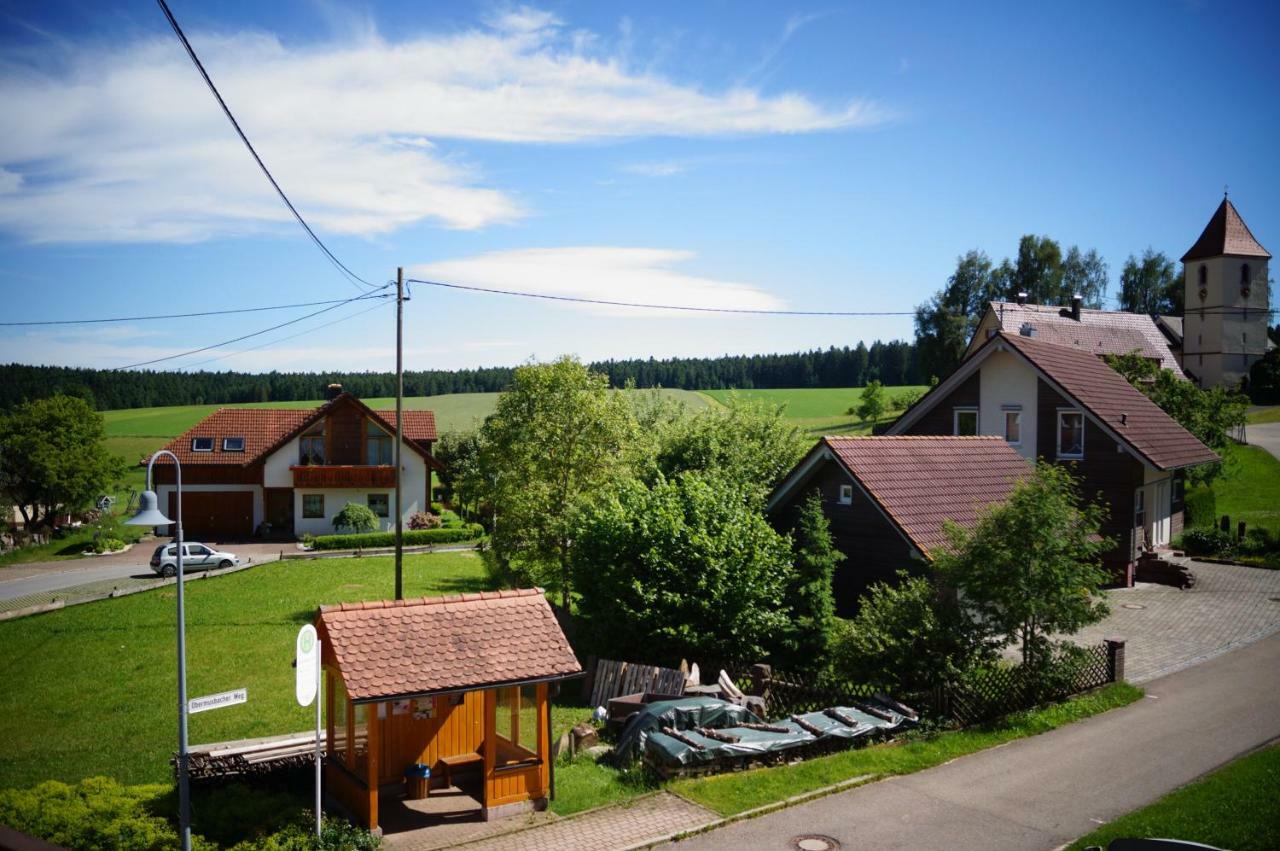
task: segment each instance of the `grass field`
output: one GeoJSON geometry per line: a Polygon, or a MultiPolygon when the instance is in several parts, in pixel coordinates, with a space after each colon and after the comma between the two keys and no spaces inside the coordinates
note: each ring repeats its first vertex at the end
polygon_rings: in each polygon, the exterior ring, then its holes
{"type": "Polygon", "coordinates": [[[1270,851],[1280,846],[1280,747],[1273,746],[1241,759],[1144,807],[1103,826],[1070,845],[1072,851],[1090,846],[1106,847],[1111,840],[1122,837],[1178,839],[1236,851],[1270,851]]]}
{"type": "Polygon", "coordinates": [[[1226,472],[1213,483],[1217,516],[1229,515],[1233,524],[1242,519],[1251,527],[1264,527],[1280,534],[1280,461],[1260,447],[1233,445],[1227,450],[1226,472]]]}
{"type": "Polygon", "coordinates": [[[1264,406],[1253,409],[1247,415],[1247,419],[1248,423],[1273,423],[1280,422],[1280,405],[1275,406],[1264,406]]]}
{"type": "MultiPolygon", "coordinates": [[[[105,774],[128,783],[167,782],[170,777],[167,760],[175,745],[174,590],[169,588],[69,608],[38,616],[0,623],[0,681],[0,742],[0,786],[25,786],[44,779],[71,780],[105,774]]],[[[189,693],[192,697],[247,686],[249,703],[190,717],[190,736],[193,744],[306,730],[313,724],[312,710],[299,707],[294,700],[293,644],[298,627],[313,619],[317,604],[393,597],[393,569],[390,557],[283,562],[192,583],[187,590],[189,693]]],[[[405,556],[405,597],[470,592],[492,587],[474,552],[405,556]]]]}
{"type": "MultiPolygon", "coordinates": [[[[865,425],[855,416],[850,416],[846,412],[857,405],[861,397],[861,388],[800,388],[796,389],[714,390],[699,391],[704,395],[723,404],[732,395],[748,399],[783,405],[786,417],[813,437],[831,434],[853,434],[870,432],[870,424],[865,425]]],[[[889,401],[914,392],[924,392],[929,388],[922,386],[885,387],[889,401]]],[[[878,422],[890,422],[901,413],[890,408],[878,422]]]]}

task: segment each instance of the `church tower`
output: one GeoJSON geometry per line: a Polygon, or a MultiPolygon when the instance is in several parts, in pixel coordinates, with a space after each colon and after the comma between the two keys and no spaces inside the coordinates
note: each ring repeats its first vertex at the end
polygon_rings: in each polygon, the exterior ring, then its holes
{"type": "Polygon", "coordinates": [[[1206,388],[1219,385],[1236,386],[1247,376],[1251,365],[1266,353],[1269,312],[1269,286],[1268,263],[1271,256],[1256,240],[1232,203],[1225,196],[1195,244],[1183,256],[1185,297],[1182,354],[1182,368],[1206,388]]]}

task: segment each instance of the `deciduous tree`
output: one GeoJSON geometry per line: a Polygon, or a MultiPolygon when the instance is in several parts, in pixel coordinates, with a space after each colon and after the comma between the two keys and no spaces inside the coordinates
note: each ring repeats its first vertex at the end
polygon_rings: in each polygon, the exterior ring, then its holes
{"type": "Polygon", "coordinates": [[[90,507],[123,474],[124,460],[109,453],[102,443],[104,431],[103,418],[83,399],[66,396],[55,396],[21,404],[10,412],[0,412],[0,489],[19,509],[28,528],[48,525],[59,511],[71,512],[90,507]]]}
{"type": "Polygon", "coordinates": [[[1173,261],[1161,252],[1157,252],[1149,247],[1143,253],[1140,259],[1131,254],[1126,261],[1120,276],[1120,310],[1145,314],[1168,314],[1181,315],[1183,307],[1183,284],[1173,261]]]}
{"type": "Polygon", "coordinates": [[[958,592],[961,609],[986,631],[991,644],[998,647],[1019,643],[1024,665],[1039,669],[1051,663],[1054,634],[1070,634],[1103,618],[1109,611],[1097,588],[1108,579],[1100,564],[1100,557],[1112,544],[1099,534],[1107,510],[1101,505],[1082,501],[1078,480],[1065,468],[1041,461],[1031,475],[1016,485],[1007,501],[989,508],[972,531],[948,523],[949,549],[934,553],[934,565],[942,579],[958,592]]]}
{"type": "Polygon", "coordinates": [[[856,411],[859,418],[865,423],[869,422],[874,423],[883,415],[886,407],[885,392],[880,382],[874,380],[868,382],[863,389],[856,411]]]}

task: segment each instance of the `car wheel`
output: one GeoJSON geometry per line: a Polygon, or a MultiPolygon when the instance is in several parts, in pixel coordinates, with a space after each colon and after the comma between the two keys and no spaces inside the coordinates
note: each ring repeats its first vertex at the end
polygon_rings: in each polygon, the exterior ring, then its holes
{"type": "Polygon", "coordinates": [[[232,561],[228,560],[222,560],[219,564],[219,568],[227,568],[232,566],[232,561]]]}
{"type": "Polygon", "coordinates": [[[177,570],[175,565],[166,565],[162,568],[161,575],[166,578],[171,578],[176,576],[177,570]]]}

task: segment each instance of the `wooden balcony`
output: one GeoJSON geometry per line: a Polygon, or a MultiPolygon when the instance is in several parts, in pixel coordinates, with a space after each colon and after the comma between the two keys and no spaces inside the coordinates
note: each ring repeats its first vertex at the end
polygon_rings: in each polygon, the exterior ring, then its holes
{"type": "Polygon", "coordinates": [[[292,467],[294,488],[393,488],[395,483],[395,468],[391,465],[309,465],[292,467]]]}

